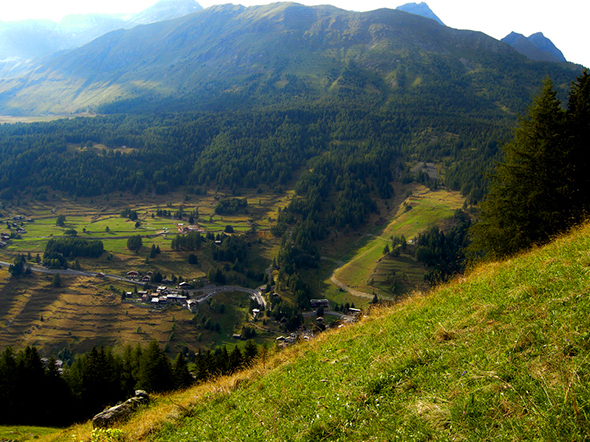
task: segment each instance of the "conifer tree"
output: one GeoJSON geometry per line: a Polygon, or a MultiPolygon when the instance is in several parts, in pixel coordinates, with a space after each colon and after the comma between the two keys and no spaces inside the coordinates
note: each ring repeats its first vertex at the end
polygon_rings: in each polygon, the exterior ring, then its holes
{"type": "Polygon", "coordinates": [[[229,356],[229,363],[228,372],[231,373],[238,371],[242,366],[244,362],[244,358],[242,353],[237,344],[232,351],[229,356]]]}
{"type": "Polygon", "coordinates": [[[551,81],[547,79],[544,83],[541,92],[534,100],[525,117],[521,119],[514,133],[514,139],[504,146],[505,159],[498,166],[492,178],[493,182],[486,200],[482,205],[480,221],[473,227],[474,241],[471,248],[475,250],[484,249],[493,257],[508,256],[532,245],[545,242],[564,228],[562,219],[564,187],[562,177],[564,161],[564,133],[565,113],[559,102],[551,81]]]}
{"type": "Polygon", "coordinates": [[[258,355],[258,348],[256,344],[253,340],[248,340],[244,348],[244,365],[247,366],[251,365],[252,363],[258,355]]]}
{"type": "Polygon", "coordinates": [[[568,188],[572,210],[573,221],[577,223],[587,218],[590,207],[590,91],[590,71],[586,69],[572,84],[569,96],[567,113],[566,111],[569,148],[567,154],[567,160],[569,167],[567,171],[567,177],[569,177],[568,188]]]}
{"type": "Polygon", "coordinates": [[[192,376],[189,371],[186,361],[183,354],[180,351],[174,361],[172,371],[173,371],[174,385],[175,389],[182,389],[187,387],[191,384],[193,380],[192,376]]]}
{"type": "Polygon", "coordinates": [[[492,258],[506,257],[535,245],[546,243],[556,236],[587,218],[590,208],[590,95],[590,75],[586,69],[571,86],[567,111],[563,109],[550,80],[546,79],[540,93],[534,100],[525,117],[521,118],[514,132],[514,139],[504,146],[504,161],[500,163],[492,177],[493,183],[481,210],[480,221],[471,228],[474,240],[470,248],[472,252],[485,252],[492,258]]]}
{"type": "Polygon", "coordinates": [[[169,359],[159,347],[158,343],[154,338],[150,343],[142,355],[141,363],[141,367],[139,375],[139,387],[151,392],[158,392],[169,391],[173,389],[174,383],[172,373],[172,367],[169,359]]]}
{"type": "Polygon", "coordinates": [[[18,402],[17,381],[18,383],[18,369],[15,355],[11,347],[7,347],[0,357],[0,415],[3,416],[2,423],[14,422],[18,414],[17,406],[18,402]]]}

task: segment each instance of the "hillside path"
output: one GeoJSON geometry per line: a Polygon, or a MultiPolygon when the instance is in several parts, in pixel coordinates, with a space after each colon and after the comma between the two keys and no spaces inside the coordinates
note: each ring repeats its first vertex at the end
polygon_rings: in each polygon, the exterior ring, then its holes
{"type": "Polygon", "coordinates": [[[330,279],[332,283],[333,283],[342,289],[355,296],[371,299],[373,299],[373,295],[372,295],[368,293],[359,291],[352,288],[343,283],[336,278],[334,273],[333,273],[330,279]]]}

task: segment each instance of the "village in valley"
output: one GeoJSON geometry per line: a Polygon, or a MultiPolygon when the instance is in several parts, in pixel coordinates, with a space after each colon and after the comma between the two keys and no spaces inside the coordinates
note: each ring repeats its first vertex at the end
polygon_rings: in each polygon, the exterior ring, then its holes
{"type": "MultiPolygon", "coordinates": [[[[291,325],[294,312],[289,308],[281,316],[281,296],[272,282],[278,271],[269,259],[264,262],[261,274],[244,270],[240,273],[219,265],[209,257],[211,247],[222,248],[224,240],[246,235],[249,243],[248,253],[257,248],[255,256],[273,251],[275,246],[265,231],[263,217],[243,217],[216,217],[214,212],[201,208],[200,218],[207,227],[197,223],[193,212],[186,211],[184,203],[165,209],[125,209],[121,215],[103,210],[73,211],[71,205],[59,207],[25,207],[27,215],[13,213],[19,208],[2,207],[9,216],[5,222],[6,228],[0,235],[0,262],[5,272],[13,267],[17,258],[22,261],[23,272],[31,276],[21,278],[22,290],[9,297],[3,296],[5,302],[22,305],[23,312],[27,304],[21,304],[29,292],[36,297],[46,296],[47,290],[57,293],[61,301],[72,306],[72,299],[81,300],[80,295],[87,292],[95,299],[92,304],[105,304],[102,308],[124,310],[129,331],[117,334],[113,328],[105,335],[110,343],[144,342],[153,334],[159,341],[179,349],[187,348],[195,350],[202,345],[232,344],[244,339],[244,329],[253,329],[246,336],[254,336],[259,343],[265,342],[280,346],[291,345],[301,339],[307,340],[328,327],[337,326],[354,320],[361,313],[350,300],[346,308],[331,309],[328,299],[312,299],[295,328],[291,325]],[[96,258],[70,255],[65,257],[67,265],[55,267],[55,261],[47,259],[46,244],[61,239],[67,241],[104,242],[104,252],[96,258]],[[143,320],[138,322],[133,335],[132,308],[160,316],[163,322],[185,320],[171,327],[176,329],[168,337],[156,322],[148,328],[143,320]],[[210,241],[210,245],[188,251],[170,250],[171,240],[178,237],[200,235],[203,241],[210,241]],[[136,250],[129,250],[127,240],[136,235],[142,236],[142,247],[136,250]],[[216,268],[228,278],[222,282],[213,280],[211,271],[216,268]],[[68,292],[79,294],[78,298],[69,298],[68,292]],[[49,283],[58,275],[60,284],[49,283]],[[205,327],[209,315],[212,326],[205,327]],[[180,212],[180,220],[174,217],[180,212]]],[[[37,311],[36,317],[19,314],[18,309],[4,314],[8,327],[0,331],[8,336],[21,325],[29,330],[30,343],[43,347],[44,342],[55,339],[53,333],[66,334],[64,344],[76,348],[86,348],[76,337],[76,328],[61,311],[65,306],[37,311]],[[55,330],[48,334],[47,325],[52,322],[55,330]]],[[[85,323],[94,322],[93,316],[85,315],[85,323]]],[[[101,336],[87,342],[100,342],[101,336]]]]}

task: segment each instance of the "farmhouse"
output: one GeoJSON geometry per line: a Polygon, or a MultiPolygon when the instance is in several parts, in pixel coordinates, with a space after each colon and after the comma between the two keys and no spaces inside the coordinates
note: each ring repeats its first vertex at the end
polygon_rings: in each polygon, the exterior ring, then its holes
{"type": "Polygon", "coordinates": [[[140,274],[136,271],[130,271],[126,273],[126,276],[130,278],[137,278],[139,275],[140,274]]]}
{"type": "Polygon", "coordinates": [[[313,309],[314,308],[324,307],[324,309],[328,309],[330,308],[329,301],[328,299],[311,299],[310,301],[310,305],[313,309]]]}
{"type": "Polygon", "coordinates": [[[168,294],[167,297],[168,302],[177,303],[183,303],[187,301],[187,297],[182,295],[174,294],[168,294]]]}
{"type": "Polygon", "coordinates": [[[205,233],[205,229],[201,228],[197,225],[189,225],[185,226],[182,222],[177,225],[178,232],[182,234],[187,234],[191,232],[194,232],[205,233]]]}

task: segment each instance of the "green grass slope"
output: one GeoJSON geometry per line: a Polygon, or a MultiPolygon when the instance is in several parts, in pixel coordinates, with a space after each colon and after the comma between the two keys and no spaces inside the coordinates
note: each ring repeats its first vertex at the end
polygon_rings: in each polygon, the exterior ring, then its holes
{"type": "MultiPolygon", "coordinates": [[[[217,382],[158,399],[146,410],[121,427],[128,440],[177,441],[224,440],[247,441],[309,441],[332,440],[350,441],[419,440],[585,440],[590,432],[590,276],[590,224],[544,248],[504,262],[486,265],[475,270],[468,276],[425,295],[418,294],[391,308],[376,312],[356,324],[323,334],[315,340],[280,352],[251,370],[217,382]]],[[[70,430],[61,437],[67,441],[76,432],[83,437],[85,426],[70,430]]]]}

